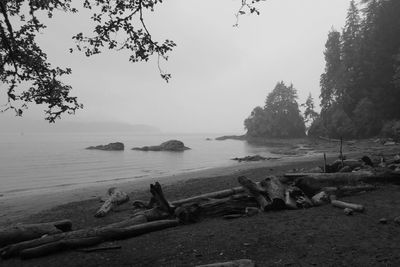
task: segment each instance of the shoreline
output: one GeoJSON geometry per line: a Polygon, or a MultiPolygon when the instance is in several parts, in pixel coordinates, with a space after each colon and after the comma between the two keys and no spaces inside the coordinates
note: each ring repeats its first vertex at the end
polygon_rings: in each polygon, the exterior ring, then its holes
{"type": "Polygon", "coordinates": [[[164,186],[168,186],[183,182],[190,180],[211,178],[222,176],[235,176],[235,174],[248,170],[286,166],[298,163],[302,163],[315,162],[315,164],[322,163],[322,158],[320,153],[304,156],[286,156],[279,159],[275,159],[257,162],[244,162],[233,164],[229,166],[215,167],[199,170],[179,173],[171,175],[154,177],[134,178],[127,181],[113,180],[92,184],[83,184],[79,187],[66,189],[58,188],[57,190],[35,191],[28,194],[22,194],[20,193],[0,196],[0,225],[22,220],[32,215],[67,203],[83,201],[93,199],[98,199],[106,195],[106,192],[109,187],[117,187],[122,188],[125,192],[130,193],[134,191],[142,191],[147,190],[150,184],[158,181],[164,186]]]}

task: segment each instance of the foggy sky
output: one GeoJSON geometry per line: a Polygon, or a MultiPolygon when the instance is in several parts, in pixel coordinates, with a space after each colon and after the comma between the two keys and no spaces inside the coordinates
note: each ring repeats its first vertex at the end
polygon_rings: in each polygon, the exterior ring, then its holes
{"type": "MultiPolygon", "coordinates": [[[[72,95],[76,95],[85,107],[74,116],[64,116],[63,120],[86,121],[111,121],[152,125],[169,132],[221,132],[244,133],[243,121],[257,104],[262,106],[268,93],[273,89],[277,82],[282,80],[288,84],[293,83],[298,92],[299,102],[303,103],[310,91],[318,105],[319,87],[319,78],[324,68],[323,52],[328,33],[332,26],[340,31],[344,24],[347,10],[350,0],[268,0],[260,5],[261,15],[241,16],[238,29],[232,26],[235,22],[234,14],[240,6],[240,0],[169,0],[157,6],[154,13],[144,16],[154,40],[162,41],[166,38],[174,40],[178,45],[171,54],[168,62],[161,63],[165,71],[172,74],[172,78],[168,84],[160,78],[155,59],[145,63],[129,63],[127,53],[108,52],[89,58],[79,53],[69,54],[68,49],[74,46],[71,36],[81,31],[89,32],[90,22],[85,11],[78,14],[56,14],[52,20],[45,20],[48,24],[47,30],[40,36],[39,41],[48,55],[50,62],[63,67],[72,67],[73,74],[65,81],[73,87],[72,95]]],[[[26,113],[26,119],[43,118],[42,108],[32,107],[26,113]]],[[[11,114],[0,114],[0,122],[11,119],[17,119],[11,114]]],[[[3,91],[0,98],[1,103],[5,102],[3,91]]]]}

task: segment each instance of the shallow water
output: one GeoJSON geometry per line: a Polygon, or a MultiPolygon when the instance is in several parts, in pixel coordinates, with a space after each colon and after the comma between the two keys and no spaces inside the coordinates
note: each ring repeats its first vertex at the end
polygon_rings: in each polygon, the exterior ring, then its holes
{"type": "Polygon", "coordinates": [[[194,134],[151,134],[109,133],[93,134],[71,133],[65,134],[57,133],[47,134],[0,134],[0,194],[21,194],[29,192],[57,188],[66,188],[94,183],[108,182],[114,180],[128,180],[137,178],[156,177],[216,167],[239,164],[229,159],[254,154],[259,154],[267,157],[272,156],[267,147],[253,146],[241,141],[234,140],[218,141],[206,141],[206,138],[214,138],[220,135],[194,134]],[[147,152],[130,150],[132,147],[158,144],[171,139],[179,139],[192,149],[184,152],[147,152]],[[124,142],[126,151],[111,151],[85,150],[85,147],[93,145],[106,144],[117,141],[124,142]]]}

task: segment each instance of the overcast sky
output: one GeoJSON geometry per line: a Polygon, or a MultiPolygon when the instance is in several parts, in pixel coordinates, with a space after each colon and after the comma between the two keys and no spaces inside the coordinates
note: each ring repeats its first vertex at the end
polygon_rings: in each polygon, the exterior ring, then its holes
{"type": "MultiPolygon", "coordinates": [[[[155,12],[145,17],[148,27],[154,38],[161,41],[167,38],[174,40],[177,45],[168,62],[162,62],[163,69],[172,74],[172,78],[168,84],[160,78],[155,59],[147,63],[129,63],[127,55],[122,53],[109,52],[90,58],[78,53],[69,54],[68,49],[74,46],[71,35],[90,29],[90,23],[85,12],[75,15],[57,14],[48,24],[48,28],[39,39],[52,63],[72,68],[73,73],[67,81],[74,88],[72,94],[78,96],[85,107],[74,116],[65,116],[64,120],[89,121],[115,121],[136,124],[146,124],[156,126],[167,132],[221,132],[244,133],[243,121],[256,105],[263,105],[266,96],[274,87],[277,82],[282,80],[287,84],[293,83],[298,92],[300,103],[304,102],[310,91],[318,104],[319,88],[319,78],[324,68],[323,52],[328,33],[332,26],[338,30],[343,27],[350,0],[268,0],[260,5],[261,16],[241,16],[239,28],[231,27],[235,22],[234,14],[240,6],[240,0],[169,0],[156,7],[155,12]]],[[[42,118],[43,114],[38,108],[33,108],[26,113],[27,118],[42,118]]],[[[0,115],[0,120],[15,119],[12,114],[0,115]]],[[[5,101],[3,93],[0,100],[5,101]]]]}

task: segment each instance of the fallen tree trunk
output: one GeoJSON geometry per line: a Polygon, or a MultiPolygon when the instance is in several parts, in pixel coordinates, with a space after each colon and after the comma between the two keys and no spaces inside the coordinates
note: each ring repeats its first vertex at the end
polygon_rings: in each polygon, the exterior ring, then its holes
{"type": "Polygon", "coordinates": [[[84,229],[61,234],[48,236],[7,246],[1,250],[1,257],[4,258],[14,257],[19,255],[23,258],[30,258],[43,256],[49,254],[63,250],[95,245],[107,241],[123,239],[132,237],[151,232],[177,226],[178,224],[178,220],[161,220],[119,228],[121,224],[117,224],[91,229],[84,229]]]}
{"type": "Polygon", "coordinates": [[[159,208],[161,210],[166,212],[170,214],[173,214],[173,210],[169,203],[165,197],[162,190],[161,186],[158,181],[153,185],[154,184],[150,184],[150,191],[152,195],[152,199],[154,199],[154,200],[150,202],[154,202],[155,206],[159,208]]]}
{"type": "Polygon", "coordinates": [[[342,173],[288,173],[284,174],[284,177],[292,181],[298,178],[312,178],[316,180],[329,182],[333,183],[334,182],[339,185],[350,184],[360,182],[394,182],[392,183],[400,182],[400,173],[391,171],[372,172],[370,171],[356,171],[358,172],[342,173]]]}
{"type": "Polygon", "coordinates": [[[266,192],[271,202],[270,204],[270,208],[274,210],[284,209],[286,207],[285,200],[285,187],[276,176],[269,176],[260,182],[260,186],[265,189],[266,192]]]}
{"type": "Polygon", "coordinates": [[[209,201],[202,203],[195,203],[185,204],[180,206],[176,208],[175,213],[176,217],[180,219],[182,222],[187,223],[197,222],[201,217],[213,217],[229,215],[234,214],[246,214],[246,207],[259,207],[254,197],[251,197],[247,195],[234,195],[227,198],[219,199],[209,199],[209,201]]]}
{"type": "Polygon", "coordinates": [[[330,187],[326,187],[322,188],[322,191],[328,192],[329,194],[333,194],[339,197],[340,197],[366,191],[372,191],[377,189],[378,188],[374,185],[364,184],[360,184],[362,185],[350,186],[330,187]]]}
{"type": "Polygon", "coordinates": [[[241,187],[237,187],[229,189],[213,192],[200,195],[184,199],[178,200],[172,202],[170,203],[174,206],[178,206],[189,203],[207,201],[211,199],[219,199],[228,197],[237,194],[245,192],[245,188],[241,187]]]}
{"type": "Polygon", "coordinates": [[[252,181],[246,177],[244,176],[240,176],[239,178],[238,176],[238,181],[243,187],[247,189],[252,196],[254,196],[262,211],[263,210],[264,211],[268,209],[272,203],[269,197],[268,197],[266,189],[262,187],[258,184],[252,181]]]}
{"type": "Polygon", "coordinates": [[[246,207],[258,207],[257,202],[254,197],[250,197],[245,195],[238,196],[233,196],[228,198],[222,199],[216,199],[199,205],[201,215],[207,217],[211,217],[228,215],[233,214],[245,214],[246,207]]]}
{"type": "Polygon", "coordinates": [[[19,224],[9,227],[0,229],[0,247],[10,244],[33,239],[38,238],[44,235],[48,234],[50,235],[70,231],[72,227],[72,222],[69,220],[62,220],[58,221],[44,223],[30,224],[19,224]]]}
{"type": "Polygon", "coordinates": [[[118,205],[122,204],[128,201],[129,201],[129,197],[126,193],[121,191],[114,187],[108,189],[108,193],[109,197],[103,204],[97,212],[96,211],[95,217],[103,217],[107,215],[110,211],[118,205]]]}
{"type": "Polygon", "coordinates": [[[400,175],[399,173],[387,171],[388,172],[363,172],[359,172],[341,173],[288,173],[284,175],[287,178],[292,181],[310,197],[311,197],[320,191],[325,187],[329,187],[350,185],[358,185],[361,183],[400,183],[400,175]]]}
{"type": "Polygon", "coordinates": [[[0,256],[3,258],[7,258],[17,256],[19,252],[25,249],[40,246],[49,243],[61,240],[76,239],[80,239],[93,235],[91,234],[101,230],[116,229],[130,227],[136,225],[143,224],[154,221],[161,220],[168,218],[170,215],[156,208],[148,210],[141,210],[136,213],[132,218],[118,222],[94,228],[88,229],[83,229],[62,233],[58,233],[27,241],[16,243],[18,242],[13,242],[12,244],[0,249],[0,256]]]}

